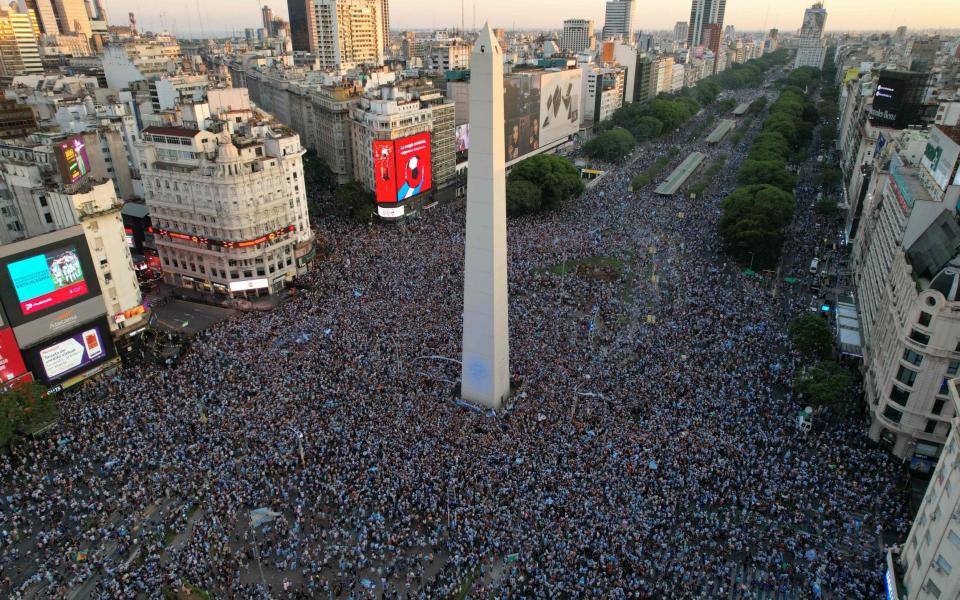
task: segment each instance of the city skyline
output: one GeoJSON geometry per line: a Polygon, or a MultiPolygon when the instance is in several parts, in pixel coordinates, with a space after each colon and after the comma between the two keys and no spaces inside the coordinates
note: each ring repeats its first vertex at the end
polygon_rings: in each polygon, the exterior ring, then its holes
{"type": "MultiPolygon", "coordinates": [[[[261,26],[260,7],[255,0],[207,0],[198,6],[195,0],[174,0],[164,3],[164,10],[146,8],[134,0],[104,0],[111,25],[125,25],[127,12],[135,12],[139,29],[158,31],[164,28],[181,35],[217,35],[261,26]]],[[[912,30],[933,29],[943,30],[960,29],[960,17],[955,16],[953,0],[927,0],[920,6],[911,6],[909,11],[899,8],[895,0],[849,0],[841,4],[827,4],[826,8],[830,16],[828,31],[892,31],[903,24],[912,30]]],[[[560,0],[550,4],[549,17],[543,15],[543,6],[535,4],[520,6],[509,0],[489,0],[480,6],[471,0],[463,3],[463,23],[467,29],[479,28],[488,20],[492,26],[508,29],[561,30],[564,18],[593,19],[598,30],[603,26],[605,0],[560,0]]],[[[785,32],[799,31],[805,9],[813,5],[811,0],[788,0],[784,2],[769,0],[736,0],[729,3],[725,23],[744,31],[757,31],[777,28],[785,32]]],[[[395,0],[389,5],[393,30],[459,27],[461,20],[461,7],[458,3],[439,0],[395,0]]],[[[641,30],[668,31],[679,21],[688,21],[690,3],[685,1],[664,12],[659,6],[638,2],[635,9],[635,27],[641,30]]],[[[265,2],[261,1],[259,5],[270,6],[276,16],[287,19],[287,1],[265,2]]]]}

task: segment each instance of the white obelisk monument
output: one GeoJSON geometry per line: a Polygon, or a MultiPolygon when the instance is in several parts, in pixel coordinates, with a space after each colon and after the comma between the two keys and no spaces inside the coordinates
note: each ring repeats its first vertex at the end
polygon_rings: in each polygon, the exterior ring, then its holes
{"type": "Polygon", "coordinates": [[[473,48],[471,62],[469,112],[470,116],[470,147],[466,217],[463,336],[461,398],[469,403],[498,410],[510,394],[506,221],[504,92],[502,51],[490,27],[486,23],[473,48]]]}

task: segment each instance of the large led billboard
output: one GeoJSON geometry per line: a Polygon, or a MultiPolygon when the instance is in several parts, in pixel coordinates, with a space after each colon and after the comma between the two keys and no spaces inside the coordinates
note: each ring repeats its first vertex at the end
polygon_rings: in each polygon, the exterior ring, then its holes
{"type": "Polygon", "coordinates": [[[73,376],[78,375],[114,357],[115,353],[106,319],[100,319],[94,322],[82,325],[55,339],[39,345],[26,352],[27,360],[35,375],[42,375],[43,380],[49,384],[73,376]]]}
{"type": "Polygon", "coordinates": [[[873,101],[869,114],[870,121],[873,125],[902,129],[912,125],[921,125],[923,121],[923,98],[928,83],[929,75],[922,73],[881,71],[878,79],[873,101]]]}
{"type": "Polygon", "coordinates": [[[457,164],[466,161],[468,157],[470,128],[469,122],[461,125],[456,126],[455,130],[456,142],[456,156],[457,164]]]}
{"type": "Polygon", "coordinates": [[[81,136],[75,136],[55,145],[57,166],[64,184],[76,184],[90,172],[90,165],[85,143],[81,136]]]}
{"type": "Polygon", "coordinates": [[[77,249],[75,245],[69,245],[36,254],[27,258],[7,263],[6,268],[19,302],[19,308],[24,316],[33,314],[44,309],[53,307],[68,301],[86,296],[89,291],[77,249]]]}
{"type": "Polygon", "coordinates": [[[10,327],[5,327],[0,330],[0,380],[4,381],[8,381],[20,376],[26,372],[26,367],[18,345],[10,327]]]}
{"type": "Polygon", "coordinates": [[[432,186],[431,141],[429,133],[422,133],[400,139],[395,141],[396,165],[396,172],[399,178],[396,198],[398,202],[408,199],[430,190],[432,186]]]}
{"type": "Polygon", "coordinates": [[[505,158],[508,164],[578,133],[580,124],[580,98],[582,82],[582,71],[578,69],[549,71],[521,71],[509,74],[504,80],[505,158]]]}
{"type": "Polygon", "coordinates": [[[395,169],[394,142],[390,140],[373,140],[373,156],[376,202],[396,202],[397,194],[397,185],[395,169]]]}
{"type": "Polygon", "coordinates": [[[395,140],[374,140],[373,145],[373,156],[376,202],[381,203],[397,203],[414,197],[431,189],[432,185],[431,140],[430,133],[422,133],[395,140]]]}
{"type": "MultiPolygon", "coordinates": [[[[100,288],[86,240],[81,227],[77,226],[0,247],[0,296],[9,321],[16,331],[19,327],[30,322],[61,314],[67,308],[83,303],[100,296],[100,288]]],[[[100,300],[100,310],[106,312],[100,300]]]]}

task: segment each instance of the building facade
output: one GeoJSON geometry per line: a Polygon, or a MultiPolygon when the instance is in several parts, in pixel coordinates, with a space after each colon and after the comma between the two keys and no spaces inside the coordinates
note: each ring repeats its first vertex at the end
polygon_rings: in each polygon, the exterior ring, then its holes
{"type": "Polygon", "coordinates": [[[687,47],[693,49],[699,46],[708,46],[703,39],[705,27],[712,24],[717,26],[722,31],[725,13],[726,0],[692,0],[687,39],[687,47]]]}
{"type": "Polygon", "coordinates": [[[594,21],[585,19],[568,19],[563,22],[563,30],[560,39],[560,50],[564,52],[577,53],[594,49],[595,45],[594,33],[594,21]]]}
{"type": "MultiPolygon", "coordinates": [[[[888,555],[887,586],[897,598],[908,600],[934,600],[960,597],[960,578],[952,570],[960,568],[960,418],[953,416],[949,434],[907,538],[901,546],[893,548],[888,555]]],[[[955,415],[960,414],[960,396],[957,386],[960,381],[952,378],[948,385],[950,401],[955,415]]]]}
{"type": "Polygon", "coordinates": [[[317,43],[315,51],[319,58],[321,68],[337,70],[346,69],[361,65],[378,66],[383,63],[386,41],[384,35],[383,4],[382,0],[314,0],[317,43]]]}
{"type": "Polygon", "coordinates": [[[805,10],[803,22],[800,33],[799,45],[795,59],[794,68],[806,66],[822,69],[826,56],[826,41],[824,35],[827,13],[822,3],[817,3],[805,10]]]}
{"type": "Polygon", "coordinates": [[[960,300],[952,283],[960,247],[960,232],[955,207],[936,200],[924,188],[920,176],[921,167],[908,164],[899,153],[893,153],[888,163],[877,169],[877,193],[869,196],[862,224],[851,255],[863,338],[863,364],[865,396],[872,415],[870,438],[888,445],[897,457],[934,463],[941,452],[953,409],[948,402],[946,380],[956,375],[960,365],[960,300]]]}
{"type": "Polygon", "coordinates": [[[618,38],[625,42],[630,43],[634,30],[634,23],[635,7],[634,0],[608,0],[606,4],[604,25],[602,35],[604,40],[618,38]]]}
{"type": "Polygon", "coordinates": [[[232,112],[229,119],[202,120],[207,128],[155,127],[144,129],[141,153],[146,201],[150,211],[156,243],[167,283],[216,296],[238,298],[280,293],[296,275],[304,271],[313,254],[313,235],[309,223],[299,136],[278,123],[269,123],[250,112],[245,115],[232,112]]]}
{"type": "Polygon", "coordinates": [[[38,39],[39,35],[39,28],[34,11],[20,12],[15,3],[6,9],[0,9],[0,76],[11,76],[43,73],[43,67],[39,51],[38,39]]]}

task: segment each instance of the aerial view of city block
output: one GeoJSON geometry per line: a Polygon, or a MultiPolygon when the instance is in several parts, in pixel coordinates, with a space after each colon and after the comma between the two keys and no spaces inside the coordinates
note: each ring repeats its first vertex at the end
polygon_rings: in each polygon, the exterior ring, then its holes
{"type": "Polygon", "coordinates": [[[4,0],[0,15],[0,597],[15,600],[660,600],[959,600],[960,580],[960,12],[952,0],[815,3],[810,0],[690,0],[662,4],[628,0],[166,0],[4,0]]]}

